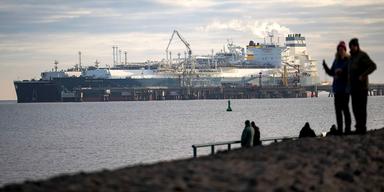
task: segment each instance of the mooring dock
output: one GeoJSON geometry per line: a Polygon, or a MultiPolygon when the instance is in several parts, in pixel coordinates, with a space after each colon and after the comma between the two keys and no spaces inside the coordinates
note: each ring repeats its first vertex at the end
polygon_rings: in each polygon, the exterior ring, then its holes
{"type": "MultiPolygon", "coordinates": [[[[70,93],[61,93],[61,101],[83,102],[92,101],[139,101],[162,100],[185,100],[208,99],[241,99],[264,98],[294,98],[317,97],[320,91],[325,91],[330,93],[329,96],[332,96],[331,87],[330,85],[322,85],[320,86],[251,86],[232,86],[210,87],[175,87],[171,88],[167,87],[154,87],[132,88],[117,87],[103,88],[94,87],[90,88],[80,87],[81,88],[76,88],[70,93]]],[[[384,84],[371,84],[368,92],[369,96],[379,96],[384,95],[384,84]]]]}
{"type": "Polygon", "coordinates": [[[307,97],[306,90],[304,87],[181,87],[177,88],[157,87],[150,88],[108,88],[110,89],[102,88],[77,88],[70,94],[62,95],[62,101],[78,101],[82,102],[89,101],[137,101],[160,100],[183,100],[206,99],[240,99],[263,98],[300,98],[307,97]]]}

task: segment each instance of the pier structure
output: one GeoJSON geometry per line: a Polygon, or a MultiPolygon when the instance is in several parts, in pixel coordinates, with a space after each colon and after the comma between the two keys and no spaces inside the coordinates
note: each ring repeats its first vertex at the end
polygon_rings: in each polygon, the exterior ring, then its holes
{"type": "MultiPolygon", "coordinates": [[[[206,87],[153,87],[127,88],[121,87],[99,88],[95,87],[89,88],[75,88],[71,93],[61,93],[61,101],[67,102],[109,101],[139,101],[162,100],[188,100],[211,99],[241,99],[264,98],[295,98],[318,97],[318,93],[321,91],[329,92],[329,97],[333,96],[331,85],[318,85],[314,86],[234,86],[206,87]]],[[[368,95],[371,96],[382,96],[384,93],[384,84],[370,84],[368,95]]]]}
{"type": "MultiPolygon", "coordinates": [[[[333,97],[332,86],[333,85],[315,85],[311,86],[304,86],[304,88],[307,92],[311,92],[311,96],[317,97],[318,96],[318,92],[323,91],[327,92],[329,93],[328,97],[333,97]]],[[[384,84],[369,84],[368,95],[369,96],[383,96],[384,94],[384,84]]]]}
{"type": "Polygon", "coordinates": [[[253,86],[247,87],[221,87],[176,87],[172,88],[164,87],[129,88],[77,88],[70,94],[62,95],[62,101],[78,102],[95,101],[138,101],[161,100],[187,100],[210,99],[241,99],[264,98],[302,98],[307,97],[305,87],[266,87],[268,86],[258,87],[253,86]]]}

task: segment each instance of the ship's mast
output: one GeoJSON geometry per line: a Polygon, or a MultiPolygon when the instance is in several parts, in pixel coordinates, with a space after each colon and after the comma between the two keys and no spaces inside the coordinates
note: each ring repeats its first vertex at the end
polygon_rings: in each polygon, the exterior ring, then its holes
{"type": "Polygon", "coordinates": [[[177,60],[178,64],[180,64],[181,60],[181,56],[180,58],[181,54],[181,53],[176,54],[178,55],[178,62],[177,60]]]}
{"type": "Polygon", "coordinates": [[[121,56],[122,50],[120,48],[119,53],[119,65],[122,64],[121,60],[121,56]]]}
{"type": "Polygon", "coordinates": [[[56,73],[58,69],[58,65],[59,63],[56,59],[54,62],[55,67],[54,65],[54,67],[56,73]]]}
{"type": "MultiPolygon", "coordinates": [[[[119,53],[118,46],[114,46],[112,47],[113,49],[113,65],[115,65],[119,62],[118,58],[119,60],[119,53]]],[[[121,49],[120,51],[120,64],[121,62],[121,49]]]]}
{"type": "Polygon", "coordinates": [[[125,58],[125,60],[124,64],[127,65],[127,51],[124,52],[125,58]]]}
{"type": "Polygon", "coordinates": [[[113,63],[115,66],[115,46],[111,47],[113,48],[113,63]]]}
{"type": "Polygon", "coordinates": [[[79,56],[79,69],[82,70],[81,59],[81,51],[78,52],[79,56]]]}
{"type": "Polygon", "coordinates": [[[274,36],[272,32],[271,32],[269,33],[268,34],[268,35],[270,39],[270,45],[273,45],[273,38],[274,36]]]}
{"type": "Polygon", "coordinates": [[[118,62],[118,46],[115,46],[115,66],[118,62]]]}

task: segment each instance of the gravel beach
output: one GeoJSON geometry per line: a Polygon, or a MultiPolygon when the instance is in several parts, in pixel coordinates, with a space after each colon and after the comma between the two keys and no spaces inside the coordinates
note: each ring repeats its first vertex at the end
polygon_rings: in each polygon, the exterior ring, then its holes
{"type": "Polygon", "coordinates": [[[370,131],[365,135],[338,136],[319,138],[308,138],[281,142],[265,146],[261,146],[245,149],[238,149],[228,152],[221,152],[212,156],[206,156],[195,159],[188,159],[145,165],[137,165],[115,170],[106,170],[90,173],[77,173],[73,175],[63,175],[42,181],[27,181],[23,183],[6,185],[0,191],[130,191],[277,191],[380,191],[384,191],[384,128],[378,130],[370,131]]]}

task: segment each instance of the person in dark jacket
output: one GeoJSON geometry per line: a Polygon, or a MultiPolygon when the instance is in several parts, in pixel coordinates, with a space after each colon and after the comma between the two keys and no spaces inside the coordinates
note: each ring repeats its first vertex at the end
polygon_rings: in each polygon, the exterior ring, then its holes
{"type": "Polygon", "coordinates": [[[371,60],[367,53],[366,53],[360,49],[358,39],[354,38],[350,40],[349,44],[351,56],[349,64],[349,78],[351,89],[352,108],[354,116],[356,121],[356,126],[355,124],[357,134],[365,134],[367,130],[366,124],[367,118],[367,107],[368,83],[369,83],[368,79],[368,75],[375,71],[377,67],[375,63],[371,60]]]}
{"type": "Polygon", "coordinates": [[[260,132],[259,127],[256,126],[254,121],[252,121],[251,124],[251,126],[254,130],[253,145],[254,146],[260,145],[262,144],[260,140],[260,132]]]}
{"type": "Polygon", "coordinates": [[[332,136],[339,135],[339,134],[337,130],[335,125],[331,125],[333,126],[331,127],[329,132],[326,133],[327,138],[328,136],[332,136]]]}
{"type": "Polygon", "coordinates": [[[245,128],[243,130],[241,137],[241,146],[244,147],[252,147],[253,145],[254,130],[253,129],[250,124],[250,122],[251,121],[247,120],[245,122],[245,128]]]}
{"type": "Polygon", "coordinates": [[[304,126],[301,130],[299,136],[299,138],[308,137],[316,137],[316,136],[315,132],[311,129],[309,124],[307,121],[304,126]]]}
{"type": "Polygon", "coordinates": [[[347,88],[348,80],[348,70],[349,56],[346,51],[346,46],[344,41],[341,41],[337,46],[337,52],[334,60],[330,70],[323,59],[323,65],[325,72],[329,75],[333,77],[332,90],[334,94],[334,102],[336,117],[338,134],[342,135],[343,131],[343,116],[344,114],[345,126],[345,134],[351,134],[351,117],[349,109],[349,89],[347,88]]]}

